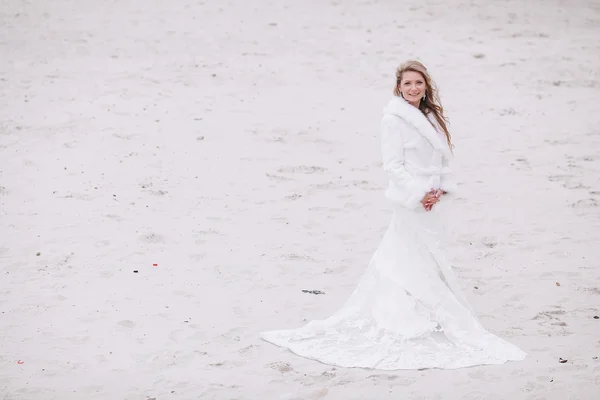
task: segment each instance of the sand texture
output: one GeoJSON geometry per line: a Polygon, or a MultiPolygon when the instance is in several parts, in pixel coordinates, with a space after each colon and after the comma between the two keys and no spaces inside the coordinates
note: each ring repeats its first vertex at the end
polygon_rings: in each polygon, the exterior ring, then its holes
{"type": "Polygon", "coordinates": [[[600,315],[600,2],[591,0],[503,1],[330,1],[3,0],[0,5],[0,400],[313,400],[476,400],[590,400],[600,397],[600,315]],[[299,357],[259,339],[260,331],[295,327],[333,313],[351,293],[388,225],[392,210],[383,195],[387,182],[381,167],[379,120],[391,94],[396,66],[408,57],[424,61],[438,84],[454,138],[459,192],[445,214],[451,245],[448,253],[470,302],[487,328],[528,352],[526,361],[449,371],[435,370],[388,372],[335,368],[299,357]]]}

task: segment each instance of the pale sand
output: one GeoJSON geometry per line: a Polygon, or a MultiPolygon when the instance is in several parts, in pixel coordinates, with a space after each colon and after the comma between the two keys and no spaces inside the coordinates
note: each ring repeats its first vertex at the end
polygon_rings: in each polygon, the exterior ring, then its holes
{"type": "Polygon", "coordinates": [[[7,0],[1,3],[0,72],[0,235],[0,400],[294,399],[375,400],[422,399],[594,399],[600,389],[600,311],[600,111],[600,7],[598,1],[347,1],[177,1],[7,0]],[[526,361],[451,371],[436,370],[387,372],[334,368],[304,359],[258,339],[259,331],[297,326],[335,311],[352,291],[389,222],[391,211],[383,196],[386,180],[380,166],[378,121],[391,93],[394,69],[401,60],[414,57],[426,62],[439,84],[454,134],[460,194],[447,213],[451,239],[450,255],[468,297],[487,327],[531,354],[526,361]],[[302,289],[323,290],[325,295],[303,294],[302,289]]]}

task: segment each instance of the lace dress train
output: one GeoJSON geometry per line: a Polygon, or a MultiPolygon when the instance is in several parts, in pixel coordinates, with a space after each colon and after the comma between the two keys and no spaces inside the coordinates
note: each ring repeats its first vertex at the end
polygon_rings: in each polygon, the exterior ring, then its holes
{"type": "Polygon", "coordinates": [[[262,332],[261,337],[267,341],[290,350],[295,354],[327,364],[344,367],[359,367],[386,370],[435,368],[451,369],[486,364],[500,364],[510,360],[523,360],[527,355],[517,347],[487,331],[481,324],[460,292],[453,273],[443,256],[441,223],[438,212],[416,211],[398,207],[395,211],[390,225],[355,290],[341,308],[327,319],[312,321],[300,328],[262,332]]]}

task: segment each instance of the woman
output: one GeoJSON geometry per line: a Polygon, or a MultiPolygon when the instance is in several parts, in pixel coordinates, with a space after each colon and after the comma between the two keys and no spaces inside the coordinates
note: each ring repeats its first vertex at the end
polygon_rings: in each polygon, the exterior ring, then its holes
{"type": "Polygon", "coordinates": [[[343,307],[327,319],[313,321],[298,329],[262,332],[262,338],[304,357],[343,367],[361,367],[385,370],[435,368],[451,369],[486,364],[500,364],[510,360],[521,360],[527,356],[519,348],[486,331],[460,293],[453,274],[440,251],[442,238],[438,203],[457,190],[447,163],[452,159],[451,141],[435,85],[424,66],[416,61],[408,61],[397,69],[394,96],[385,109],[381,124],[382,138],[383,166],[390,180],[386,195],[393,205],[394,214],[390,225],[357,287],[343,307]]]}

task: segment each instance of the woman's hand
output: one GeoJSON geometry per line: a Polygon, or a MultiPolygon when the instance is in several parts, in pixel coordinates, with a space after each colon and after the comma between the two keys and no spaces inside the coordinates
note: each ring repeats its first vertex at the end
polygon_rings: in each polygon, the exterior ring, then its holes
{"type": "Polygon", "coordinates": [[[426,194],[421,201],[426,211],[430,211],[433,207],[434,205],[438,203],[441,197],[444,192],[440,189],[436,190],[432,188],[431,187],[430,192],[426,193],[426,194]]]}
{"type": "Polygon", "coordinates": [[[437,200],[435,196],[435,191],[432,187],[429,192],[427,192],[421,201],[425,210],[430,211],[437,200]]]}

